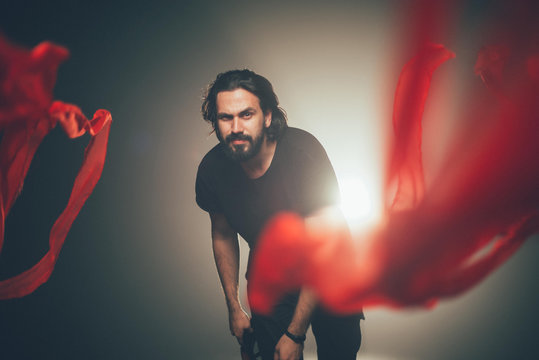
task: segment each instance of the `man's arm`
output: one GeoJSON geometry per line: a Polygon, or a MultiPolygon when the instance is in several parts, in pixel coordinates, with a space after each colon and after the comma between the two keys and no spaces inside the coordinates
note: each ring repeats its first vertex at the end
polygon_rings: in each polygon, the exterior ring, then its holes
{"type": "MultiPolygon", "coordinates": [[[[310,319],[317,302],[315,294],[307,289],[303,288],[300,293],[299,299],[292,319],[287,329],[290,334],[297,336],[304,336],[310,324],[310,319]]],[[[333,227],[340,230],[342,227],[349,228],[340,208],[336,206],[329,206],[315,212],[305,219],[305,223],[308,231],[317,232],[320,228],[325,229],[333,227]]],[[[276,360],[300,359],[303,349],[303,344],[298,344],[286,335],[283,335],[276,346],[275,355],[276,360]]]]}
{"type": "MultiPolygon", "coordinates": [[[[295,309],[293,317],[287,329],[289,333],[295,336],[304,336],[306,333],[309,326],[312,313],[316,305],[315,295],[307,289],[302,289],[300,293],[298,302],[295,309]]],[[[303,352],[304,343],[297,343],[285,334],[280,339],[276,346],[275,351],[274,359],[279,360],[296,360],[300,358],[303,352]]]]}
{"type": "Polygon", "coordinates": [[[239,343],[242,344],[242,338],[245,330],[252,331],[249,317],[241,306],[239,299],[239,250],[238,237],[236,231],[231,227],[223,214],[210,212],[212,241],[215,261],[225,296],[229,314],[229,324],[232,335],[236,337],[239,343]]]}

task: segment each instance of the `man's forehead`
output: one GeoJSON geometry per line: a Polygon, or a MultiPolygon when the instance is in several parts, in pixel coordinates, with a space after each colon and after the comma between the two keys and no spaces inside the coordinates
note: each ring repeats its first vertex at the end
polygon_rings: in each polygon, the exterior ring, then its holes
{"type": "Polygon", "coordinates": [[[241,111],[247,108],[251,108],[258,109],[260,108],[259,100],[257,96],[250,92],[244,89],[238,89],[227,91],[222,91],[217,94],[216,104],[217,106],[217,112],[233,113],[237,111],[241,111]]]}

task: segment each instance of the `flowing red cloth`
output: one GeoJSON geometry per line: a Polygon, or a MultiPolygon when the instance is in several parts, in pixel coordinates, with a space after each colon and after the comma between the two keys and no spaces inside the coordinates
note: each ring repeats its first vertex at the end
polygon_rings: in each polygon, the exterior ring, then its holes
{"type": "Polygon", "coordinates": [[[328,224],[312,230],[306,227],[302,219],[293,214],[279,214],[268,224],[258,243],[252,265],[248,292],[251,308],[266,314],[278,298],[291,289],[307,286],[315,290],[322,303],[338,312],[354,312],[363,307],[382,305],[397,307],[414,305],[431,306],[440,298],[458,295],[479,282],[511,256],[528,237],[539,232],[539,108],[538,54],[511,57],[511,50],[505,46],[487,46],[480,52],[475,68],[491,94],[488,104],[480,104],[469,113],[485,113],[496,105],[498,114],[484,133],[476,136],[471,146],[455,145],[432,184],[425,188],[421,155],[421,122],[432,75],[436,68],[455,55],[440,45],[427,45],[403,67],[396,91],[393,117],[395,140],[388,162],[387,187],[388,207],[384,224],[367,238],[360,241],[365,245],[358,247],[344,228],[328,224]],[[391,185],[396,183],[397,191],[391,196],[391,185]],[[512,67],[508,70],[507,62],[512,62],[512,67]]]}
{"type": "Polygon", "coordinates": [[[85,151],[83,163],[75,180],[71,195],[67,205],[52,227],[49,237],[49,250],[38,263],[17,276],[0,281],[0,300],[25,296],[47,281],[51,274],[64,241],[73,222],[101,176],[106,154],[107,145],[111,122],[111,114],[105,110],[98,110],[89,121],[77,106],[52,100],[52,93],[59,64],[67,58],[69,54],[65,48],[46,42],[40,44],[30,51],[11,45],[0,35],[0,130],[3,134],[0,145],[0,251],[3,244],[5,219],[22,188],[23,183],[33,157],[43,138],[59,123],[70,138],[78,137],[88,132],[92,137],[85,151]]]}

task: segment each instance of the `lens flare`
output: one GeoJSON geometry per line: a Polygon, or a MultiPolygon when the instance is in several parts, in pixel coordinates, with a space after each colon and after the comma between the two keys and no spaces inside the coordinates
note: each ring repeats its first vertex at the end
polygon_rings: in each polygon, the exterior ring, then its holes
{"type": "Polygon", "coordinates": [[[366,227],[376,222],[381,216],[380,206],[375,203],[375,194],[373,190],[369,188],[362,177],[355,175],[350,176],[345,176],[339,180],[339,184],[341,195],[341,209],[352,231],[366,227]]]}

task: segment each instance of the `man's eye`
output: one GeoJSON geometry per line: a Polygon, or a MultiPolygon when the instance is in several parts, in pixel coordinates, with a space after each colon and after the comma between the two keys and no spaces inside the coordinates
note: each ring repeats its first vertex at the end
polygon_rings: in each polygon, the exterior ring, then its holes
{"type": "Polygon", "coordinates": [[[250,118],[252,115],[252,113],[248,112],[246,113],[244,113],[243,116],[245,118],[250,118]]]}

